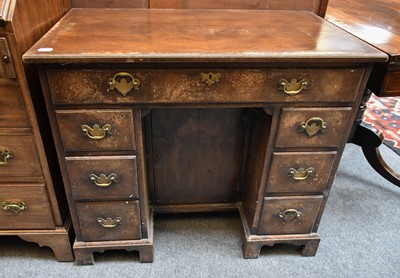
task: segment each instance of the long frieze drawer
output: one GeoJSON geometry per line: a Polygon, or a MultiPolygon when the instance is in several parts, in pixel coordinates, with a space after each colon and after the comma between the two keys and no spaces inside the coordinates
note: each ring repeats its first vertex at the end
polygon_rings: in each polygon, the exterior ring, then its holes
{"type": "Polygon", "coordinates": [[[77,210],[82,238],[83,241],[96,241],[119,240],[132,240],[141,238],[141,226],[139,201],[122,201],[118,202],[88,202],[76,203],[77,210]]]}
{"type": "Polygon", "coordinates": [[[351,110],[350,106],[341,108],[283,108],[281,113],[275,147],[279,148],[284,147],[337,147],[341,141],[346,128],[351,110]]]}
{"type": "Polygon", "coordinates": [[[311,232],[314,225],[319,208],[323,198],[323,196],[306,196],[304,197],[268,197],[264,198],[263,208],[261,213],[258,234],[265,234],[269,235],[280,234],[306,234],[311,232]]]}
{"type": "Polygon", "coordinates": [[[170,70],[164,69],[131,69],[85,69],[51,70],[47,71],[52,97],[55,104],[143,103],[194,103],[211,102],[215,103],[234,102],[246,103],[263,102],[350,102],[354,100],[364,70],[359,68],[343,69],[305,69],[301,68],[289,69],[177,69],[170,70]]]}
{"type": "Polygon", "coordinates": [[[322,193],[326,186],[332,172],[333,163],[337,153],[333,151],[334,152],[293,152],[273,153],[266,192],[267,193],[322,193]]]}
{"type": "Polygon", "coordinates": [[[74,200],[100,200],[123,199],[135,199],[139,198],[138,189],[137,164],[136,160],[136,156],[114,156],[112,157],[67,157],[66,160],[70,185],[74,200]]]}
{"type": "Polygon", "coordinates": [[[1,109],[0,118],[0,127],[10,127],[29,128],[29,123],[23,102],[22,95],[18,86],[0,86],[0,105],[1,109]]]}
{"type": "Polygon", "coordinates": [[[38,156],[34,142],[33,136],[31,135],[2,134],[0,137],[0,176],[16,176],[32,176],[37,177],[42,176],[41,166],[40,165],[38,156]]]}
{"type": "Polygon", "coordinates": [[[64,150],[66,152],[91,151],[89,152],[106,151],[126,151],[135,149],[133,114],[132,110],[58,110],[56,113],[64,150]]]}
{"type": "Polygon", "coordinates": [[[0,202],[2,206],[0,210],[0,229],[50,229],[55,227],[52,216],[48,199],[46,193],[45,186],[41,184],[28,185],[24,184],[2,184],[0,187],[0,202]]]}

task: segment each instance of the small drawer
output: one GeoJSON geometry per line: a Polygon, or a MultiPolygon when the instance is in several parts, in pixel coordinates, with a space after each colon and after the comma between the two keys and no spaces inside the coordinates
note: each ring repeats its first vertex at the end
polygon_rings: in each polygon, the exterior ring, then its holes
{"type": "Polygon", "coordinates": [[[299,197],[265,197],[264,199],[263,208],[261,213],[258,234],[265,234],[269,235],[280,234],[306,234],[312,231],[319,209],[323,196],[301,196],[299,197]]]}
{"type": "Polygon", "coordinates": [[[382,97],[389,96],[399,96],[400,94],[400,81],[399,83],[400,77],[400,66],[393,66],[387,73],[385,77],[382,92],[378,95],[382,97]]]}
{"type": "Polygon", "coordinates": [[[76,207],[78,215],[80,226],[79,226],[82,237],[83,238],[78,240],[89,241],[125,240],[133,240],[141,238],[141,225],[139,201],[122,201],[118,202],[88,202],[76,203],[76,207]]]}
{"type": "Polygon", "coordinates": [[[115,69],[88,69],[48,70],[47,73],[52,97],[55,104],[150,103],[216,103],[293,102],[352,102],[357,92],[364,70],[359,68],[331,69],[320,68],[316,69],[295,68],[291,69],[277,68],[231,69],[210,68],[206,69],[137,69],[133,68],[115,69]]]}
{"type": "Polygon", "coordinates": [[[42,176],[41,168],[38,156],[34,142],[33,136],[29,135],[1,134],[0,137],[0,176],[15,177],[31,176],[37,177],[42,176]]]}
{"type": "Polygon", "coordinates": [[[26,128],[30,127],[23,101],[21,92],[18,86],[0,86],[0,106],[2,109],[0,115],[0,127],[7,127],[26,128]]]}
{"type": "Polygon", "coordinates": [[[0,210],[0,229],[51,229],[55,227],[52,216],[44,184],[2,184],[0,187],[0,202],[2,206],[0,210]]]}
{"type": "Polygon", "coordinates": [[[107,151],[127,151],[135,149],[133,114],[132,110],[58,110],[56,113],[60,132],[65,153],[66,152],[71,152],[88,151],[92,152],[107,151]]]}
{"type": "Polygon", "coordinates": [[[269,174],[268,183],[266,193],[322,193],[326,186],[332,172],[333,163],[337,153],[335,152],[284,152],[282,153],[273,153],[269,174]]]}
{"type": "Polygon", "coordinates": [[[101,200],[124,199],[136,199],[139,197],[138,188],[137,165],[136,156],[115,156],[111,157],[66,157],[66,163],[70,182],[70,186],[73,194],[74,200],[101,200]]]}
{"type": "Polygon", "coordinates": [[[276,148],[291,147],[338,147],[342,139],[348,123],[349,116],[351,111],[351,107],[345,107],[341,108],[283,108],[281,114],[279,122],[278,132],[275,144],[276,148]]]}

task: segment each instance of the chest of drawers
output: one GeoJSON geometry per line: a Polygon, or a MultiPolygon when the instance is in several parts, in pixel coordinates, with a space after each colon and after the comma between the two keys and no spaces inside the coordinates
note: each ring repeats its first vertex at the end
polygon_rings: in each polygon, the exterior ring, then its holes
{"type": "Polygon", "coordinates": [[[243,250],[245,258],[257,258],[262,246],[286,243],[302,245],[303,256],[315,255],[320,238],[317,231],[341,155],[352,125],[373,62],[386,60],[386,56],[308,12],[168,10],[87,10],[74,9],[24,56],[25,61],[39,63],[40,75],[76,234],[74,249],[77,264],[93,264],[92,252],[113,249],[138,250],[142,262],[153,261],[152,213],[239,210],[244,230],[243,250]],[[288,31],[288,18],[295,18],[299,24],[288,31]],[[99,30],[118,30],[118,32],[104,32],[99,30]]]}
{"type": "Polygon", "coordinates": [[[53,142],[50,134],[46,132],[49,128],[39,83],[35,69],[32,65],[24,65],[20,56],[61,17],[69,8],[67,3],[62,1],[5,1],[0,1],[0,152],[0,236],[18,236],[22,239],[50,247],[59,261],[74,261],[70,241],[70,235],[72,231],[65,194],[63,188],[53,142]],[[46,11],[38,9],[45,3],[47,7],[46,11]]]}

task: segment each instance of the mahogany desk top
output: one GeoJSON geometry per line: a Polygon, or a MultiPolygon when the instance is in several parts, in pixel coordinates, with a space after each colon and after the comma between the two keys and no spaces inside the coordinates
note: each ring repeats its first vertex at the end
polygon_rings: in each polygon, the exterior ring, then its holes
{"type": "Polygon", "coordinates": [[[367,59],[371,62],[386,60],[387,56],[345,32],[341,32],[331,24],[309,12],[282,11],[278,14],[274,11],[228,10],[146,10],[115,10],[99,9],[74,9],[30,50],[23,58],[28,62],[48,62],[52,63],[75,62],[104,62],[106,58],[113,62],[146,62],[163,60],[185,62],[206,62],[211,60],[215,62],[228,59],[232,61],[237,59],[243,62],[278,62],[282,61],[299,62],[309,61],[320,62],[328,61],[332,58],[355,62],[367,59]],[[293,24],[292,19],[307,24],[293,24]],[[115,17],[120,20],[110,20],[110,17],[115,17]]]}

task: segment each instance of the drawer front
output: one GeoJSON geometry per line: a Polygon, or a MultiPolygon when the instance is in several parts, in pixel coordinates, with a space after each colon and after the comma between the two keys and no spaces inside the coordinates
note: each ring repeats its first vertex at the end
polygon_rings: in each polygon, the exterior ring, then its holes
{"type": "Polygon", "coordinates": [[[214,69],[193,70],[189,69],[162,70],[120,69],[97,69],[74,70],[51,70],[47,72],[54,104],[139,103],[204,103],[211,102],[215,103],[234,102],[246,103],[263,102],[327,102],[331,101],[342,102],[353,101],[363,74],[363,69],[214,69]],[[292,79],[298,79],[297,85],[295,81],[291,84],[292,79]],[[283,89],[282,81],[286,84],[283,89]]]}
{"type": "Polygon", "coordinates": [[[383,88],[383,94],[380,94],[380,96],[396,96],[400,95],[400,66],[388,71],[385,77],[383,88]]]}
{"type": "Polygon", "coordinates": [[[0,176],[33,176],[37,177],[42,175],[41,167],[39,161],[37,152],[35,146],[33,137],[30,135],[24,135],[2,134],[0,137],[0,176]]]}
{"type": "Polygon", "coordinates": [[[100,200],[123,199],[135,199],[139,197],[138,190],[137,165],[135,156],[117,156],[115,157],[67,157],[66,161],[69,177],[71,189],[75,200],[100,200]]]}
{"type": "Polygon", "coordinates": [[[80,226],[83,241],[96,241],[119,240],[132,240],[141,238],[141,224],[139,208],[139,201],[122,201],[120,202],[88,202],[76,203],[77,210],[80,226]]]}
{"type": "Polygon", "coordinates": [[[282,153],[273,153],[272,160],[266,193],[318,193],[322,193],[326,186],[332,172],[333,163],[336,156],[336,152],[286,152],[282,153]]]}
{"type": "Polygon", "coordinates": [[[266,234],[270,235],[279,234],[302,234],[311,233],[323,196],[305,196],[303,197],[268,197],[264,198],[263,208],[261,214],[258,234],[266,234]]]}
{"type": "Polygon", "coordinates": [[[0,115],[0,127],[15,127],[28,128],[30,127],[26,112],[23,101],[21,93],[18,86],[0,86],[0,106],[2,109],[0,115]]]}
{"type": "Polygon", "coordinates": [[[42,184],[29,185],[23,184],[4,184],[0,186],[0,202],[3,206],[0,210],[0,229],[51,229],[55,227],[46,193],[45,186],[42,184]]]}
{"type": "Polygon", "coordinates": [[[65,152],[92,151],[90,152],[105,151],[127,151],[135,149],[133,114],[131,110],[71,110],[65,111],[56,111],[60,132],[65,152]]]}
{"type": "Polygon", "coordinates": [[[348,106],[343,108],[283,108],[282,111],[279,122],[278,132],[275,145],[277,148],[284,147],[337,147],[341,141],[346,128],[351,110],[348,106]]]}

